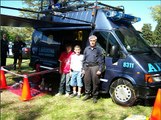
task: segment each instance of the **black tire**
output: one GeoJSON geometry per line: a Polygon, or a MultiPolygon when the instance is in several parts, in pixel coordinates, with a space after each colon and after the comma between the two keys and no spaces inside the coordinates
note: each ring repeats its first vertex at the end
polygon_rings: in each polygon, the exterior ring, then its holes
{"type": "Polygon", "coordinates": [[[120,105],[123,106],[130,106],[134,105],[134,104],[136,101],[136,94],[134,89],[131,83],[125,79],[119,78],[121,79],[116,80],[112,83],[110,87],[110,91],[109,92],[112,99],[115,103],[120,105]]]}

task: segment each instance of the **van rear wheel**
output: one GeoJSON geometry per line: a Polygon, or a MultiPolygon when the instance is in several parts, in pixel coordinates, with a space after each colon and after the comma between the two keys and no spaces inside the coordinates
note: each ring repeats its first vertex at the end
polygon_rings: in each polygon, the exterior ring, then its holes
{"type": "Polygon", "coordinates": [[[117,104],[124,106],[132,106],[136,101],[136,96],[135,91],[131,83],[125,79],[123,79],[121,78],[117,80],[112,83],[110,87],[110,95],[113,101],[117,104]]]}

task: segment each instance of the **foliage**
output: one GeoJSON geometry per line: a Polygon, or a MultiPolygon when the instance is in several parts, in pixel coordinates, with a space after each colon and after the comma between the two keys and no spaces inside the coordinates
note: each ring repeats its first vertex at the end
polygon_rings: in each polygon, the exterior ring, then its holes
{"type": "Polygon", "coordinates": [[[8,33],[6,29],[3,29],[3,27],[1,27],[0,32],[0,40],[2,38],[3,34],[6,34],[8,37],[8,33]]]}
{"type": "MultiPolygon", "coordinates": [[[[26,4],[27,6],[28,7],[23,7],[23,9],[33,11],[39,11],[40,7],[40,1],[38,0],[34,1],[36,0],[26,0],[22,2],[24,3],[22,4],[26,4]]],[[[20,14],[20,16],[27,18],[35,18],[35,20],[38,16],[38,13],[31,12],[27,12],[21,11],[20,14]]]]}
{"type": "Polygon", "coordinates": [[[156,5],[156,6],[149,8],[151,9],[151,13],[154,20],[159,22],[160,20],[161,22],[161,5],[156,5]]]}
{"type": "Polygon", "coordinates": [[[14,40],[16,35],[17,35],[18,31],[14,29],[17,29],[13,27],[1,27],[2,34],[5,33],[6,33],[7,37],[7,38],[9,41],[13,41],[14,40]]]}
{"type": "Polygon", "coordinates": [[[161,20],[159,21],[158,22],[158,23],[155,29],[154,33],[154,37],[156,44],[161,44],[161,20]]]}
{"type": "Polygon", "coordinates": [[[151,30],[152,28],[151,24],[144,24],[142,28],[142,34],[145,40],[148,40],[146,41],[150,44],[154,44],[153,33],[151,30]]]}
{"type": "Polygon", "coordinates": [[[157,5],[150,8],[151,9],[151,13],[153,18],[157,23],[157,25],[155,29],[153,34],[154,36],[153,37],[156,45],[157,44],[161,44],[161,5],[157,5]]]}
{"type": "Polygon", "coordinates": [[[32,28],[22,27],[12,27],[8,26],[10,27],[1,27],[1,30],[6,33],[7,33],[8,40],[10,41],[14,41],[17,34],[18,35],[22,38],[22,40],[28,41],[29,40],[31,40],[31,34],[33,31],[33,29],[32,28]]]}

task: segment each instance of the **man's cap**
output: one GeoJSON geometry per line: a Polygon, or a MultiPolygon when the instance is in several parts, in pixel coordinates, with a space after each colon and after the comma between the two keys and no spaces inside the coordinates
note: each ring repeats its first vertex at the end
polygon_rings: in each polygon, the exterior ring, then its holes
{"type": "Polygon", "coordinates": [[[97,37],[95,35],[91,35],[89,38],[89,40],[97,40],[97,37]]]}

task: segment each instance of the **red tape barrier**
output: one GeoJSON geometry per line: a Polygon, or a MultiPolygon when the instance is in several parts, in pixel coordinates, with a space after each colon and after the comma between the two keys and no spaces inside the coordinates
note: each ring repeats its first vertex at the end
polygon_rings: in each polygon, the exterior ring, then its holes
{"type": "MultiPolygon", "coordinates": [[[[20,98],[19,99],[23,101],[26,101],[32,99],[31,93],[30,90],[29,82],[28,77],[32,77],[33,76],[46,74],[52,72],[58,72],[58,68],[50,68],[50,70],[46,70],[30,74],[23,74],[23,75],[15,73],[6,69],[3,67],[2,66],[0,70],[3,72],[5,71],[5,72],[16,75],[16,76],[23,77],[23,81],[22,94],[20,98]]],[[[4,82],[2,82],[2,83],[6,82],[5,75],[3,75],[3,78],[2,78],[4,82]]],[[[6,85],[5,85],[6,87],[8,86],[6,85]]]]}
{"type": "Polygon", "coordinates": [[[58,68],[54,68],[50,70],[46,70],[34,73],[26,75],[29,77],[37,75],[40,75],[41,73],[41,75],[53,72],[58,72],[58,68]]]}
{"type": "Polygon", "coordinates": [[[8,73],[21,77],[27,77],[25,76],[30,77],[37,75],[38,75],[42,74],[40,75],[46,74],[52,72],[58,72],[58,68],[54,68],[50,70],[46,70],[34,73],[22,75],[23,74],[18,74],[14,72],[8,70],[2,67],[1,66],[1,70],[2,70],[8,73]]]}

